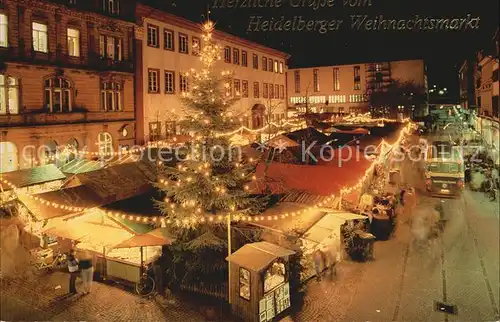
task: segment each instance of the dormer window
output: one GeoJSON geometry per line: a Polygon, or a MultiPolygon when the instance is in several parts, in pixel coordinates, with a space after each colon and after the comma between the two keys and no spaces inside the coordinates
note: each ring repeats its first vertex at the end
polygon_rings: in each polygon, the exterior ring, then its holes
{"type": "Polygon", "coordinates": [[[119,14],[119,0],[103,0],[103,12],[110,14],[116,15],[119,14]]]}

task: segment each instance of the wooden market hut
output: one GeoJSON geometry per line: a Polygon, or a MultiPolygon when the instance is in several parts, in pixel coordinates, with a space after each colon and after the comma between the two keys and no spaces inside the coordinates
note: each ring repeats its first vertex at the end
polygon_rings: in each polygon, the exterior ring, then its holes
{"type": "Polygon", "coordinates": [[[294,251],[266,242],[258,242],[245,245],[229,256],[225,259],[230,263],[230,278],[231,282],[229,295],[233,313],[245,320],[258,322],[263,321],[271,321],[274,317],[290,307],[290,290],[288,282],[289,266],[289,256],[293,255],[294,251]]]}

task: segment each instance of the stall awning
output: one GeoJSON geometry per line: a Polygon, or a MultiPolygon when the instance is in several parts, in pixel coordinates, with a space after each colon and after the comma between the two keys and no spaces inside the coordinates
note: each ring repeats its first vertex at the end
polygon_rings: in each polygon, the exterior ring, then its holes
{"type": "Polygon", "coordinates": [[[114,248],[130,248],[137,247],[156,246],[171,245],[173,241],[173,238],[165,236],[161,236],[164,234],[158,234],[153,231],[152,232],[144,234],[134,236],[129,239],[124,241],[113,247],[114,248]]]}
{"type": "MultiPolygon", "coordinates": [[[[66,176],[53,164],[48,164],[42,166],[10,172],[4,173],[2,175],[3,179],[7,180],[19,188],[41,184],[48,182],[59,180],[65,180],[66,176]]],[[[11,188],[4,184],[2,186],[3,190],[8,190],[11,188]]]]}
{"type": "Polygon", "coordinates": [[[266,268],[275,260],[279,258],[283,258],[294,254],[295,252],[268,242],[256,242],[258,243],[247,244],[242,247],[225,259],[240,266],[256,272],[259,272],[266,268]]]}

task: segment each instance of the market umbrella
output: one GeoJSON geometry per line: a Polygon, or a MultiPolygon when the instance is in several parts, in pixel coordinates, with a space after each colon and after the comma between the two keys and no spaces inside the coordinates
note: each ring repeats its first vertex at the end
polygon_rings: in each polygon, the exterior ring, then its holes
{"type": "Polygon", "coordinates": [[[156,246],[171,245],[174,239],[164,236],[160,236],[155,234],[147,233],[148,234],[135,235],[129,239],[128,239],[113,247],[114,248],[132,248],[137,247],[156,246]]]}

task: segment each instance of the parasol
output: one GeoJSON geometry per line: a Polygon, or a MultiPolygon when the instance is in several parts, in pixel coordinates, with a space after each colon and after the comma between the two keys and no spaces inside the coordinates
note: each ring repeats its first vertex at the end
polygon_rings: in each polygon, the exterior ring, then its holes
{"type": "Polygon", "coordinates": [[[159,228],[145,234],[135,235],[113,247],[114,248],[131,248],[138,247],[157,246],[170,245],[175,240],[167,234],[162,228],[159,228]]]}
{"type": "Polygon", "coordinates": [[[299,144],[293,140],[283,135],[279,135],[267,141],[267,145],[276,148],[280,148],[280,149],[299,146],[299,144]]]}

